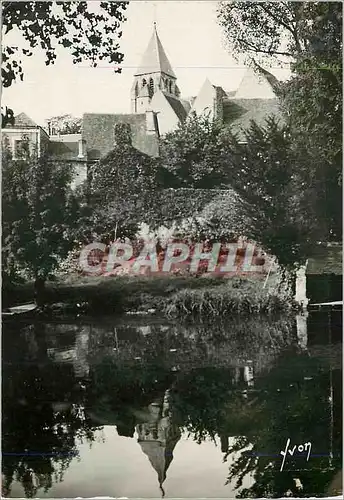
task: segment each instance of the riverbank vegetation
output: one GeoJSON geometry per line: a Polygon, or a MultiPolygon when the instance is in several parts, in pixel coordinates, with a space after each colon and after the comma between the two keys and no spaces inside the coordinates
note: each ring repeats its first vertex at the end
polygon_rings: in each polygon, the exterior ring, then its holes
{"type": "MultiPolygon", "coordinates": [[[[86,314],[96,315],[101,314],[121,314],[128,313],[147,314],[152,313],[169,318],[182,319],[197,319],[214,318],[242,314],[273,314],[292,311],[296,307],[288,290],[269,286],[265,288],[263,279],[251,279],[233,278],[229,280],[219,277],[180,277],[176,276],[154,277],[123,277],[113,278],[94,278],[86,277],[72,284],[47,282],[45,288],[44,308],[41,309],[42,313],[57,315],[69,313],[73,315],[86,314]]],[[[11,304],[26,302],[34,299],[34,286],[32,282],[5,288],[3,300],[5,307],[11,304]]]]}
{"type": "Polygon", "coordinates": [[[195,289],[186,288],[176,292],[168,299],[163,310],[168,317],[175,318],[190,318],[213,319],[239,314],[274,314],[293,310],[296,306],[293,301],[291,294],[285,292],[263,288],[263,282],[258,283],[253,280],[240,280],[231,280],[226,283],[216,287],[209,288],[205,286],[201,288],[195,289]]]}
{"type": "MultiPolygon", "coordinates": [[[[140,313],[144,314],[153,313],[170,318],[181,319],[214,318],[242,314],[273,314],[292,311],[296,306],[288,289],[270,285],[264,288],[264,279],[237,278],[227,279],[219,277],[180,277],[176,276],[148,277],[123,276],[118,278],[94,277],[86,277],[71,284],[52,282],[47,282],[45,288],[45,307],[41,310],[47,314],[103,314],[140,313]]],[[[30,282],[4,288],[4,306],[16,303],[26,302],[34,299],[34,284],[30,282]]]]}

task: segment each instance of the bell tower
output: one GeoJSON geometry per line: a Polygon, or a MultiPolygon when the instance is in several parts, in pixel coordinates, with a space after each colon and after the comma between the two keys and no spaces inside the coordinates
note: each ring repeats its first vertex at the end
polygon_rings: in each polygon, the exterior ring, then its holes
{"type": "Polygon", "coordinates": [[[156,23],[154,23],[153,33],[145,52],[144,52],[141,63],[134,76],[134,80],[131,92],[131,109],[132,113],[145,113],[149,107],[152,98],[155,93],[159,89],[167,95],[179,99],[180,92],[176,83],[176,76],[167,57],[157,32],[156,23]]]}

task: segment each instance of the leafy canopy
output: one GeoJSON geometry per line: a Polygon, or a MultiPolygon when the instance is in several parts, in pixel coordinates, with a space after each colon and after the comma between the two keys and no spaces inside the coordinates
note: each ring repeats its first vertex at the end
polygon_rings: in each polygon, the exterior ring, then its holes
{"type": "Polygon", "coordinates": [[[307,50],[297,56],[292,66],[292,77],[281,88],[281,99],[283,110],[290,127],[294,148],[298,154],[299,168],[297,172],[298,177],[305,190],[304,200],[309,203],[309,194],[313,200],[313,215],[317,220],[323,231],[322,239],[340,240],[342,233],[342,188],[341,184],[342,174],[342,4],[325,2],[312,6],[313,17],[308,31],[309,39],[307,50]]]}
{"type": "Polygon", "coordinates": [[[266,249],[278,258],[279,264],[285,267],[292,267],[295,262],[304,260],[317,227],[313,219],[307,217],[307,212],[301,214],[300,200],[302,199],[302,186],[295,181],[295,172],[300,168],[292,145],[290,132],[288,127],[279,125],[275,118],[269,118],[263,128],[253,122],[244,135],[244,141],[239,141],[231,133],[229,139],[230,143],[227,154],[227,162],[230,173],[230,182],[232,187],[255,212],[255,216],[250,220],[254,223],[249,227],[247,236],[257,241],[266,249]]]}
{"type": "Polygon", "coordinates": [[[2,166],[3,205],[2,248],[3,270],[6,276],[12,276],[19,272],[25,272],[28,277],[45,280],[56,267],[60,258],[64,258],[75,242],[73,236],[79,215],[79,205],[70,188],[73,172],[70,164],[52,161],[45,157],[38,158],[32,157],[25,160],[13,161],[7,153],[3,157],[2,166]]]}
{"type": "Polygon", "coordinates": [[[92,228],[93,233],[102,239],[110,240],[116,236],[126,236],[133,235],[139,223],[145,221],[149,222],[149,214],[158,184],[160,170],[156,160],[132,147],[130,125],[118,123],[115,128],[116,144],[113,150],[92,169],[91,178],[91,210],[92,214],[88,225],[88,229],[92,228]]]}
{"type": "Polygon", "coordinates": [[[48,127],[51,131],[52,134],[76,134],[81,133],[82,125],[82,118],[75,117],[69,114],[64,115],[52,117],[46,120],[48,127]]]}
{"type": "Polygon", "coordinates": [[[225,181],[226,175],[223,162],[225,149],[223,139],[221,133],[222,128],[220,123],[205,116],[198,116],[193,112],[185,122],[180,124],[176,130],[167,134],[160,142],[160,154],[161,162],[166,172],[166,177],[169,183],[169,187],[210,188],[221,185],[225,181]]]}
{"type": "Polygon", "coordinates": [[[288,128],[290,137],[290,152],[294,158],[292,176],[294,191],[292,199],[298,199],[298,220],[302,227],[308,218],[309,224],[318,225],[318,230],[313,233],[314,241],[340,240],[342,235],[342,33],[342,2],[259,2],[253,3],[239,2],[222,3],[218,12],[218,19],[232,53],[238,57],[242,55],[256,63],[260,60],[272,65],[276,59],[290,61],[291,77],[287,82],[281,82],[276,88],[285,122],[288,128]]]}
{"type": "MultiPolygon", "coordinates": [[[[23,80],[22,57],[31,57],[36,49],[44,50],[47,65],[53,64],[57,57],[57,47],[62,46],[71,52],[74,64],[84,61],[89,61],[95,67],[99,61],[106,60],[110,63],[122,63],[123,55],[120,51],[119,40],[122,36],[121,25],[126,19],[124,15],[128,2],[118,2],[50,1],[32,2],[34,1],[14,2],[4,1],[2,5],[3,38],[2,61],[2,82],[4,87],[8,87],[18,80],[23,80]],[[12,30],[20,33],[26,45],[21,47],[7,44],[6,37],[12,30]]],[[[7,108],[2,112],[3,126],[13,118],[13,111],[7,108]]],[[[120,72],[121,68],[115,67],[115,72],[120,72]]]]}
{"type": "Polygon", "coordinates": [[[289,61],[305,51],[309,45],[312,20],[316,17],[321,9],[321,2],[289,2],[285,1],[275,2],[246,2],[234,1],[230,2],[222,1],[218,9],[218,21],[223,30],[229,50],[236,57],[243,56],[247,59],[253,59],[257,62],[262,61],[271,65],[280,62],[289,61]]]}

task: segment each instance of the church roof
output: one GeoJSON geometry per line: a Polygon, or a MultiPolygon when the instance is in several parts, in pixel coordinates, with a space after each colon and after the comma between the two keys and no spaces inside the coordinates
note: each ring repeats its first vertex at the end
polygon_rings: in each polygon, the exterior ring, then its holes
{"type": "Polygon", "coordinates": [[[182,104],[187,114],[188,114],[191,108],[191,99],[188,100],[184,99],[180,99],[180,101],[182,104]]]}
{"type": "Polygon", "coordinates": [[[275,116],[281,123],[283,120],[278,101],[277,99],[248,99],[232,99],[224,102],[224,119],[225,125],[229,125],[231,130],[239,136],[239,139],[244,137],[244,130],[247,130],[250,126],[252,120],[259,126],[264,126],[268,117],[275,116]]]}
{"type": "Polygon", "coordinates": [[[163,93],[164,95],[167,100],[176,114],[178,118],[181,122],[185,121],[187,114],[187,112],[183,104],[180,100],[169,95],[164,92],[163,93]]]}
{"type": "Polygon", "coordinates": [[[150,40],[146,50],[142,58],[141,63],[135,74],[135,76],[143,75],[153,73],[163,73],[174,78],[176,78],[175,74],[168,59],[156,30],[156,25],[154,25],[153,35],[150,40]]]}
{"type": "MultiPolygon", "coordinates": [[[[157,473],[159,485],[163,498],[165,494],[163,486],[167,476],[167,471],[173,459],[173,452],[177,444],[181,437],[181,433],[178,427],[172,424],[172,422],[167,418],[165,422],[165,429],[161,419],[156,425],[157,439],[145,438],[141,439],[139,436],[138,442],[142,450],[147,456],[152,466],[157,473]]],[[[148,433],[152,428],[152,424],[146,424],[141,424],[141,429],[148,433]]]]}

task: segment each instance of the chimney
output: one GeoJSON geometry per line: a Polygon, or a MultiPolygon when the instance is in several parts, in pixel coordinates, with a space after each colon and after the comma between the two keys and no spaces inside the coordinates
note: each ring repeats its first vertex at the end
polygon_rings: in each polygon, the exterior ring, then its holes
{"type": "Polygon", "coordinates": [[[155,135],[159,136],[158,124],[157,115],[153,110],[150,109],[146,111],[146,133],[149,135],[155,135]]]}
{"type": "Polygon", "coordinates": [[[131,146],[132,144],[132,134],[131,127],[129,123],[125,123],[119,122],[114,126],[114,145],[117,146],[131,146]]]}
{"type": "Polygon", "coordinates": [[[85,146],[86,142],[83,138],[79,139],[78,144],[79,151],[78,154],[78,158],[81,159],[85,157],[85,146]]]}

